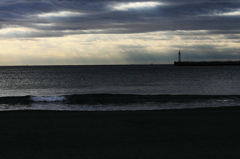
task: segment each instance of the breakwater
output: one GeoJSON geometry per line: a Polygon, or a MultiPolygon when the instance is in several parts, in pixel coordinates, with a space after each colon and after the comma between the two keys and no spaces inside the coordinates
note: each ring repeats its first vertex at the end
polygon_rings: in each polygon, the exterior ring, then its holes
{"type": "Polygon", "coordinates": [[[220,66],[235,65],[240,65],[240,61],[174,61],[174,66],[220,66]]]}

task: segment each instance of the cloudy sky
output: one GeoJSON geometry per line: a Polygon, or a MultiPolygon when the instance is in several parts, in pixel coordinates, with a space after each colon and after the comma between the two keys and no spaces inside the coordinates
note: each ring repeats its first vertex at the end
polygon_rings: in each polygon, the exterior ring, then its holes
{"type": "Polygon", "coordinates": [[[110,0],[1,0],[0,3],[0,56],[0,65],[74,65],[97,64],[148,64],[152,63],[159,64],[171,64],[176,59],[179,48],[182,53],[182,60],[240,60],[240,0],[157,0],[153,1],[135,0],[120,0],[116,1],[110,0]]]}

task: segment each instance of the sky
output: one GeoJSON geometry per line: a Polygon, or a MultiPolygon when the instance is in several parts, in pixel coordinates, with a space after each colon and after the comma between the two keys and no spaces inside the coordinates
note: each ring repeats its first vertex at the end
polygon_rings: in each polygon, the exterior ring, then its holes
{"type": "Polygon", "coordinates": [[[240,0],[156,0],[152,1],[138,0],[120,0],[116,1],[110,0],[0,0],[0,65],[87,65],[110,64],[171,64],[178,59],[177,54],[180,48],[182,55],[182,60],[194,60],[198,61],[207,60],[240,60],[240,0]]]}

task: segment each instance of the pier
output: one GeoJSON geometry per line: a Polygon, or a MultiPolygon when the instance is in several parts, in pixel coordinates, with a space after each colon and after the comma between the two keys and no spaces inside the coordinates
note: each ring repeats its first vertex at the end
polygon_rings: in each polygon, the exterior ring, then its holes
{"type": "Polygon", "coordinates": [[[240,65],[240,61],[182,61],[178,62],[180,61],[175,61],[174,64],[174,66],[220,66],[235,65],[240,65]]]}
{"type": "Polygon", "coordinates": [[[236,65],[240,65],[240,61],[229,61],[231,60],[227,61],[181,61],[181,53],[179,49],[178,56],[178,61],[174,61],[174,66],[221,66],[236,65]]]}

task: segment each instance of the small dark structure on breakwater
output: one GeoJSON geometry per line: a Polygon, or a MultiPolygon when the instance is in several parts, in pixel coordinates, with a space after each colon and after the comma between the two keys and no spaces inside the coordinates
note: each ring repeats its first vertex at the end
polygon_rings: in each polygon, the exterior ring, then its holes
{"type": "Polygon", "coordinates": [[[179,49],[178,57],[178,61],[174,61],[174,66],[220,66],[235,65],[240,65],[240,61],[181,61],[181,53],[179,49]]]}

